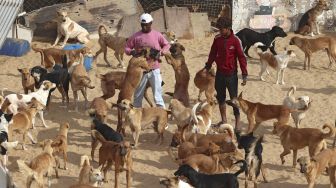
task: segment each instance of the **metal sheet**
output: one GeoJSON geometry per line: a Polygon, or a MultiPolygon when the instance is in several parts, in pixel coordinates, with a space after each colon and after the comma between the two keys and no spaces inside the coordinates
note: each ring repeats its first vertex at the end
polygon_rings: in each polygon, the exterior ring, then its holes
{"type": "Polygon", "coordinates": [[[0,48],[1,48],[11,27],[15,20],[19,11],[22,6],[23,2],[23,0],[0,0],[0,21],[1,25],[0,30],[0,48]]]}

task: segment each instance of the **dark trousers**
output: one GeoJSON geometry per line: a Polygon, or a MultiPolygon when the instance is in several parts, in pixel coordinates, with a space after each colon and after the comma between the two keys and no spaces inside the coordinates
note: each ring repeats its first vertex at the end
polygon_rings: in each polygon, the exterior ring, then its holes
{"type": "MultiPolygon", "coordinates": [[[[225,75],[222,73],[218,72],[216,73],[215,82],[215,87],[217,94],[217,96],[216,97],[219,104],[220,105],[221,105],[225,104],[226,96],[226,90],[227,88],[231,99],[238,96],[238,78],[237,73],[235,73],[231,75],[225,75]]],[[[236,116],[240,114],[239,110],[237,107],[233,107],[234,115],[236,116]]]]}

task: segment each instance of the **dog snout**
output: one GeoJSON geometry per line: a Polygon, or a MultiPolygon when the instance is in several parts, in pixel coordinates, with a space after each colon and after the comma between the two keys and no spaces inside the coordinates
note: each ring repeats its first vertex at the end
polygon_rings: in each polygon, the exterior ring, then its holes
{"type": "Polygon", "coordinates": [[[302,173],[306,173],[307,171],[306,167],[301,165],[300,168],[300,172],[302,173]]]}

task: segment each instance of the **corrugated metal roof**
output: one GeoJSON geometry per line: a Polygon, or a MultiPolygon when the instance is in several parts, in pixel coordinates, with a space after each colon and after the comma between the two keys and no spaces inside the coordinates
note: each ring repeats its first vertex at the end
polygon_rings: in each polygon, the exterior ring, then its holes
{"type": "Polygon", "coordinates": [[[24,0],[0,0],[0,21],[1,25],[0,30],[0,48],[1,48],[12,25],[15,20],[20,9],[22,5],[24,0]]]}

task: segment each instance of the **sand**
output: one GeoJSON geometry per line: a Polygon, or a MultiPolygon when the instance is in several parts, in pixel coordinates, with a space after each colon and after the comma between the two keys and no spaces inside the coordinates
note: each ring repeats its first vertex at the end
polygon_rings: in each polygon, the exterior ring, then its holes
{"type": "MultiPolygon", "coordinates": [[[[238,89],[243,92],[245,98],[252,101],[268,104],[281,104],[290,86],[295,85],[297,89],[296,95],[309,95],[313,100],[312,106],[302,123],[302,127],[310,127],[321,128],[324,123],[333,123],[335,119],[336,103],[336,68],[335,63],[331,69],[327,68],[329,62],[325,52],[315,53],[312,58],[312,71],[303,71],[303,54],[298,48],[291,46],[290,49],[294,49],[297,56],[294,62],[290,62],[285,73],[285,85],[275,85],[276,74],[275,70],[270,70],[271,75],[266,77],[266,82],[260,81],[258,77],[260,67],[256,59],[248,59],[248,69],[249,75],[247,85],[238,89]]],[[[71,127],[68,136],[69,151],[68,149],[68,170],[59,170],[60,178],[56,180],[53,173],[52,188],[63,188],[78,182],[80,156],[84,154],[90,155],[90,146],[89,119],[85,112],[82,101],[80,105],[80,112],[74,112],[72,91],[70,90],[71,105],[69,110],[60,107],[61,101],[59,92],[55,91],[50,110],[45,116],[48,128],[44,128],[38,117],[36,123],[37,129],[31,131],[40,142],[44,139],[55,137],[58,132],[59,124],[63,122],[69,122],[71,127]]],[[[165,132],[165,140],[163,145],[159,146],[154,142],[156,135],[152,129],[145,129],[140,136],[138,149],[133,151],[134,162],[132,187],[159,187],[159,177],[171,176],[178,166],[171,160],[166,151],[171,139],[172,133],[175,129],[174,122],[170,122],[168,131],[165,132]]],[[[297,188],[306,187],[306,180],[299,170],[291,168],[292,160],[292,155],[287,155],[285,164],[281,166],[279,155],[283,150],[278,137],[271,134],[272,126],[275,119],[262,123],[258,132],[265,134],[263,155],[269,183],[260,183],[260,188],[297,188]]],[[[40,54],[32,51],[26,55],[19,58],[0,56],[0,88],[9,88],[4,94],[15,93],[24,93],[21,84],[21,78],[17,68],[30,67],[40,64],[40,54]]],[[[190,97],[194,105],[198,92],[193,81],[196,72],[204,66],[213,38],[209,37],[204,39],[184,40],[179,41],[186,47],[185,58],[191,75],[189,89],[190,97]]],[[[28,150],[15,149],[10,152],[9,163],[8,167],[13,176],[15,181],[19,188],[25,187],[25,174],[19,172],[16,160],[21,159],[26,161],[30,160],[41,152],[41,148],[36,145],[27,145],[28,150]]],[[[111,71],[106,65],[101,54],[98,59],[96,67],[90,71],[90,76],[96,86],[94,90],[88,90],[88,96],[90,101],[95,97],[101,96],[100,81],[94,75],[111,71]]],[[[173,68],[164,61],[161,66],[162,75],[165,82],[164,91],[173,91],[175,81],[173,68]]],[[[281,51],[289,42],[289,37],[277,39],[276,51],[281,51]]],[[[116,109],[109,111],[108,122],[112,127],[116,129],[116,109]]],[[[317,187],[326,187],[329,181],[327,176],[323,175],[317,181],[317,187]]],[[[103,184],[106,188],[114,185],[114,173],[111,169],[108,173],[108,184],[103,184]]],[[[216,105],[213,117],[213,122],[218,123],[220,116],[216,105]]],[[[125,187],[125,173],[120,173],[120,187],[125,187]]],[[[231,107],[228,111],[229,123],[234,124],[234,119],[231,107]]],[[[244,130],[247,125],[246,115],[242,113],[241,117],[244,130]]],[[[108,58],[116,65],[116,60],[113,56],[113,52],[109,50],[108,58]]],[[[307,149],[298,151],[298,156],[308,155],[307,149]]],[[[94,51],[98,50],[98,43],[94,40],[94,51]]],[[[165,103],[169,103],[170,97],[164,95],[165,103]]],[[[108,101],[116,102],[117,94],[108,101]]],[[[240,180],[240,187],[243,187],[242,174],[240,180]]],[[[46,43],[38,43],[42,46],[51,46],[46,43]]],[[[292,119],[289,125],[294,126],[292,119]]],[[[97,167],[97,163],[93,163],[93,167],[97,167]]],[[[327,140],[330,146],[332,140],[327,140]]],[[[99,155],[96,151],[96,160],[99,155]]],[[[127,62],[130,57],[125,57],[127,62]]],[[[126,139],[131,140],[130,135],[126,139]]],[[[82,95],[79,100],[83,101],[82,95]]]]}

